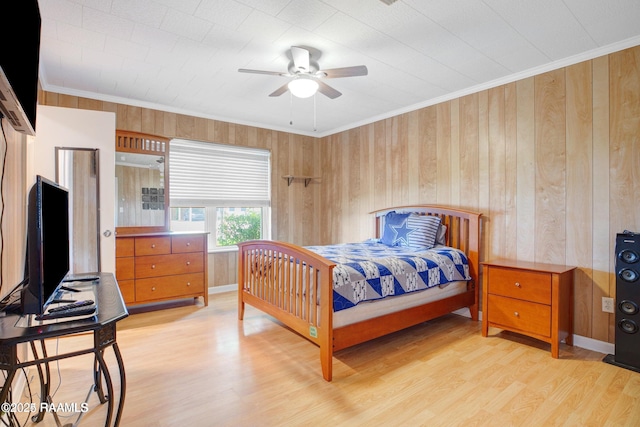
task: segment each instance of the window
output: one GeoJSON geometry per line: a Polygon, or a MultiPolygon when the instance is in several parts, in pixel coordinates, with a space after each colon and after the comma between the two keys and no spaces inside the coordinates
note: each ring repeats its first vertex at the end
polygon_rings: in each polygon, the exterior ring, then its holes
{"type": "Polygon", "coordinates": [[[240,241],[270,237],[270,154],[267,150],[175,139],[171,141],[169,159],[171,231],[209,231],[209,248],[225,248],[232,247],[240,241]]]}

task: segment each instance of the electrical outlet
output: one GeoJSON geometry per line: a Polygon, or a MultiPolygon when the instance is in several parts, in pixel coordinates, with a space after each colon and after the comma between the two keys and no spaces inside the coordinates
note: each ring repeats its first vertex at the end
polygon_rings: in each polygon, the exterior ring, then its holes
{"type": "Polygon", "coordinates": [[[602,310],[603,312],[614,313],[614,299],[609,297],[602,297],[602,310]]]}

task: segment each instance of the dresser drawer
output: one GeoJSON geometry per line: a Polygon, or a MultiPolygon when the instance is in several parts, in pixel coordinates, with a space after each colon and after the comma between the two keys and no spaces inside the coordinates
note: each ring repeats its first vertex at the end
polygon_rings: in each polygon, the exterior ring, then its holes
{"type": "Polygon", "coordinates": [[[551,333],[551,307],[547,305],[535,303],[494,295],[488,300],[488,305],[489,323],[503,326],[509,329],[522,331],[540,335],[546,337],[550,337],[551,333]]]}
{"type": "Polygon", "coordinates": [[[156,277],[160,276],[192,273],[204,271],[204,255],[201,253],[190,253],[180,254],[160,255],[140,257],[136,258],[135,269],[135,275],[136,279],[150,277],[156,277]]]}
{"type": "Polygon", "coordinates": [[[135,270],[134,263],[134,257],[128,257],[126,258],[116,258],[116,269],[115,276],[118,281],[130,279],[134,279],[134,274],[135,270]]]}
{"type": "Polygon", "coordinates": [[[136,280],[135,284],[136,288],[136,297],[138,301],[147,301],[201,295],[204,291],[204,273],[194,273],[190,274],[140,279],[136,280]]]}
{"type": "Polygon", "coordinates": [[[119,280],[118,283],[124,302],[128,304],[135,302],[135,280],[119,280]]]}
{"type": "Polygon", "coordinates": [[[171,238],[168,236],[163,236],[159,237],[135,237],[135,256],[141,256],[151,255],[170,254],[171,252],[171,238]]]}
{"type": "Polygon", "coordinates": [[[116,237],[116,257],[133,257],[135,254],[135,246],[134,241],[136,240],[132,237],[116,237]]]}
{"type": "Polygon", "coordinates": [[[500,295],[543,304],[551,304],[551,277],[550,273],[542,272],[510,269],[506,268],[493,267],[489,269],[489,293],[495,295],[500,295]]]}
{"type": "Polygon", "coordinates": [[[201,235],[183,235],[179,236],[171,236],[171,249],[172,253],[202,252],[204,249],[204,237],[201,235]]]}

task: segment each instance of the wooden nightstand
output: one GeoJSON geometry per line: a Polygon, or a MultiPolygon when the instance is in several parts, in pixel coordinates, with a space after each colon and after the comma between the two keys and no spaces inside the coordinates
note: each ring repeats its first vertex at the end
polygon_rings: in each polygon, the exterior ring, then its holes
{"type": "Polygon", "coordinates": [[[559,265],[501,259],[483,262],[483,316],[482,335],[486,338],[490,326],[523,334],[551,344],[551,353],[554,358],[559,358],[559,342],[564,339],[567,345],[572,345],[573,323],[573,279],[575,267],[559,265]]]}

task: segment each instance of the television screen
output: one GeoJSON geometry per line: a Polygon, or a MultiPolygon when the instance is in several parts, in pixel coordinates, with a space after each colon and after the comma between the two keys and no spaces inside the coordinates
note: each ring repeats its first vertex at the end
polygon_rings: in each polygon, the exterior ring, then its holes
{"type": "Polygon", "coordinates": [[[0,48],[0,110],[16,131],[32,135],[35,135],[38,86],[41,25],[41,18],[37,0],[3,1],[2,10],[3,23],[0,27],[0,40],[4,40],[0,48]]]}
{"type": "Polygon", "coordinates": [[[21,300],[23,314],[42,314],[47,303],[69,271],[69,194],[66,188],[38,175],[29,195],[27,239],[27,265],[28,279],[22,291],[21,300]]]}

